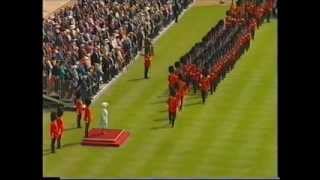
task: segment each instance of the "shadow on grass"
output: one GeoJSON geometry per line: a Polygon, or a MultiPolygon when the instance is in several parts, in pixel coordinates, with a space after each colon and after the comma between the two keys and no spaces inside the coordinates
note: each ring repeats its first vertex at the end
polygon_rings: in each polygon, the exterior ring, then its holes
{"type": "Polygon", "coordinates": [[[152,120],[154,121],[168,121],[168,119],[164,118],[159,118],[157,119],[152,120]]]}
{"type": "Polygon", "coordinates": [[[73,146],[80,145],[80,142],[76,142],[74,143],[64,144],[63,143],[62,148],[72,147],[73,146]]]}
{"type": "Polygon", "coordinates": [[[64,131],[68,131],[77,129],[81,129],[79,128],[73,127],[75,128],[70,128],[64,129],[64,131]]]}
{"type": "Polygon", "coordinates": [[[193,103],[185,104],[183,106],[187,107],[190,106],[201,104],[203,103],[201,102],[197,102],[193,103]]]}
{"type": "Polygon", "coordinates": [[[188,97],[186,98],[190,99],[201,98],[201,96],[199,96],[196,94],[194,95],[188,95],[188,97]]]}
{"type": "Polygon", "coordinates": [[[157,130],[161,129],[170,128],[170,125],[168,124],[164,124],[166,125],[158,126],[150,128],[152,130],[157,130]]]}
{"type": "Polygon", "coordinates": [[[133,78],[135,79],[130,79],[127,81],[132,82],[137,81],[144,80],[144,78],[133,78]]]}
{"type": "Polygon", "coordinates": [[[165,110],[160,110],[159,112],[161,113],[169,111],[167,110],[166,108],[165,110]]]}
{"type": "MultiPolygon", "coordinates": [[[[74,142],[76,143],[62,144],[62,145],[61,149],[57,149],[57,147],[55,150],[57,154],[57,151],[63,150],[65,148],[72,147],[73,146],[80,145],[80,142],[74,142]]],[[[43,152],[43,156],[47,156],[54,153],[51,153],[51,149],[47,148],[48,149],[44,149],[43,152]]]]}
{"type": "Polygon", "coordinates": [[[151,104],[164,104],[168,101],[163,100],[161,101],[157,101],[149,103],[151,104]]]}

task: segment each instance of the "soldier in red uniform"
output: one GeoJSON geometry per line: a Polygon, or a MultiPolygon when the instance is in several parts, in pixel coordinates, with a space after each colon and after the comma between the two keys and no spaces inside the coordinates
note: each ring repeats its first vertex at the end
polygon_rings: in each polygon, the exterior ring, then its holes
{"type": "Polygon", "coordinates": [[[177,89],[177,83],[179,78],[178,77],[174,72],[175,72],[174,69],[174,67],[173,66],[169,66],[169,73],[170,73],[168,77],[169,88],[169,92],[170,92],[177,89]]]}
{"type": "Polygon", "coordinates": [[[217,84],[216,80],[217,78],[216,73],[212,70],[210,74],[210,92],[212,95],[214,91],[215,93],[216,88],[216,84],[217,84]]]}
{"type": "Polygon", "coordinates": [[[193,72],[192,74],[192,78],[191,76],[193,83],[193,88],[194,94],[196,94],[196,90],[200,87],[198,87],[199,81],[201,77],[201,70],[196,66],[194,66],[193,72]]]}
{"type": "Polygon", "coordinates": [[[57,111],[57,119],[56,123],[57,121],[58,130],[57,145],[57,149],[60,149],[61,147],[61,139],[63,134],[64,128],[64,124],[62,116],[63,116],[63,112],[62,108],[59,107],[57,111]]]}
{"type": "Polygon", "coordinates": [[[267,18],[267,22],[270,22],[270,20],[272,13],[274,2],[274,0],[267,0],[266,2],[265,9],[267,18]]]}
{"type": "Polygon", "coordinates": [[[77,128],[81,128],[81,122],[83,111],[84,104],[83,103],[80,96],[80,93],[77,93],[76,96],[75,102],[74,102],[77,115],[77,128]]]}
{"type": "Polygon", "coordinates": [[[205,103],[208,93],[208,92],[210,85],[210,80],[209,80],[210,78],[207,73],[208,72],[204,72],[202,77],[201,78],[199,84],[199,88],[200,86],[202,99],[203,104],[205,103]]]}
{"type": "Polygon", "coordinates": [[[50,117],[51,121],[50,125],[50,129],[51,145],[51,152],[54,153],[55,153],[55,143],[58,137],[58,126],[56,120],[57,120],[57,116],[56,112],[51,112],[50,117]]]}
{"type": "Polygon", "coordinates": [[[173,129],[175,121],[176,117],[176,114],[178,106],[178,100],[177,100],[175,91],[172,91],[169,98],[167,102],[168,104],[169,119],[169,123],[173,129]]]}
{"type": "Polygon", "coordinates": [[[90,107],[89,107],[91,103],[91,100],[89,99],[88,98],[85,102],[84,114],[85,128],[85,136],[87,139],[88,135],[89,129],[92,119],[92,116],[90,107]]]}
{"type": "Polygon", "coordinates": [[[178,61],[174,63],[175,70],[175,74],[181,79],[184,80],[184,76],[182,75],[184,75],[183,70],[181,66],[181,63],[178,61]]]}
{"type": "Polygon", "coordinates": [[[190,71],[192,64],[185,64],[184,66],[184,70],[183,70],[185,74],[185,78],[188,88],[189,88],[192,83],[191,80],[190,71]]]}
{"type": "Polygon", "coordinates": [[[187,90],[186,86],[187,88],[186,82],[181,79],[181,75],[180,74],[178,81],[178,86],[177,95],[178,103],[179,111],[181,111],[183,106],[184,98],[186,94],[186,88],[187,90]]]}
{"type": "Polygon", "coordinates": [[[147,79],[149,78],[148,75],[151,64],[151,56],[148,54],[146,54],[144,58],[144,78],[147,79]]]}

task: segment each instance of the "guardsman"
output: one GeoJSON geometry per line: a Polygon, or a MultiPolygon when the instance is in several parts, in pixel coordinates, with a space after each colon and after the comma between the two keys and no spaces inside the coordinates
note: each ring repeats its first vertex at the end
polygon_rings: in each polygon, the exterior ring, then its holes
{"type": "Polygon", "coordinates": [[[74,101],[76,113],[77,115],[77,120],[76,118],[77,124],[77,128],[81,128],[81,122],[84,106],[84,105],[81,99],[80,93],[77,93],[76,96],[75,103],[74,101]]]}
{"type": "Polygon", "coordinates": [[[144,58],[144,78],[147,79],[149,78],[148,75],[151,64],[151,56],[147,54],[146,54],[144,58]]]}
{"type": "Polygon", "coordinates": [[[63,134],[64,130],[64,126],[63,117],[62,117],[64,112],[63,111],[63,110],[60,106],[57,111],[57,122],[56,120],[58,129],[57,145],[57,149],[60,149],[61,147],[61,141],[63,134]]]}
{"type": "Polygon", "coordinates": [[[199,86],[201,90],[202,102],[204,104],[208,95],[208,91],[210,87],[210,80],[209,80],[210,78],[207,72],[205,71],[204,71],[199,83],[199,86]]]}
{"type": "Polygon", "coordinates": [[[88,98],[85,102],[84,114],[85,128],[85,136],[87,139],[88,135],[89,129],[92,119],[92,116],[90,107],[89,107],[91,103],[91,100],[89,99],[88,98]]]}
{"type": "Polygon", "coordinates": [[[57,113],[55,112],[51,112],[50,117],[51,122],[50,125],[50,129],[51,145],[51,152],[54,153],[55,153],[55,144],[58,137],[58,130],[59,132],[58,127],[56,119],[57,121],[57,113]]]}
{"type": "Polygon", "coordinates": [[[174,127],[174,123],[175,123],[176,116],[178,105],[178,101],[176,97],[176,93],[175,91],[171,91],[170,94],[169,98],[167,102],[168,103],[169,125],[171,125],[172,129],[174,127]]]}
{"type": "Polygon", "coordinates": [[[174,68],[173,66],[169,66],[169,73],[170,73],[168,77],[169,91],[170,92],[171,92],[177,89],[178,76],[174,73],[175,71],[174,72],[174,68]]]}

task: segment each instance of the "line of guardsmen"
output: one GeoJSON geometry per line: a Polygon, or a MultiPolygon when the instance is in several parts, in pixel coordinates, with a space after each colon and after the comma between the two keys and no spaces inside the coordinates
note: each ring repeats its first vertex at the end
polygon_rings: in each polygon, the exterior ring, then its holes
{"type": "Polygon", "coordinates": [[[185,55],[180,58],[180,61],[175,62],[173,66],[169,66],[168,86],[169,92],[169,97],[167,102],[168,106],[169,123],[173,128],[175,123],[177,112],[182,110],[183,106],[184,98],[192,88],[195,95],[199,89],[200,90],[202,102],[204,105],[208,96],[208,91],[211,94],[216,91],[218,84],[225,78],[227,73],[233,69],[235,64],[242,54],[243,54],[249,49],[251,39],[254,39],[254,33],[266,18],[268,23],[272,9],[274,0],[268,0],[264,3],[255,4],[257,3],[248,0],[234,7],[233,3],[227,12],[227,16],[224,20],[220,20],[216,26],[214,27],[205,35],[200,43],[196,43],[194,47],[185,55]]]}

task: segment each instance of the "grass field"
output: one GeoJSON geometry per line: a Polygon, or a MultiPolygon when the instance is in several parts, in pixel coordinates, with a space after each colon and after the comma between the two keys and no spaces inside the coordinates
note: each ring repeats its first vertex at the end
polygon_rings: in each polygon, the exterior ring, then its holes
{"type": "MultiPolygon", "coordinates": [[[[126,145],[120,148],[106,148],[86,147],[79,145],[85,129],[75,129],[75,113],[65,113],[65,122],[67,130],[63,140],[64,147],[55,154],[49,154],[50,139],[48,134],[49,115],[44,112],[43,159],[43,176],[53,176],[78,178],[95,177],[99,178],[134,177],[250,177],[277,177],[277,171],[277,78],[277,46],[277,20],[265,24],[259,29],[248,53],[239,60],[234,69],[219,86],[216,93],[210,96],[206,105],[202,105],[199,94],[195,96],[191,95],[187,98],[185,107],[178,116],[175,129],[167,128],[168,121],[165,101],[167,97],[167,67],[190,49],[194,43],[198,42],[218,20],[225,16],[226,7],[194,7],[183,16],[180,22],[168,30],[155,45],[156,56],[152,66],[151,79],[143,80],[143,63],[141,58],[113,85],[100,97],[92,107],[94,111],[94,117],[99,118],[100,105],[102,101],[110,102],[110,127],[125,129],[132,133],[126,145]]],[[[97,127],[97,118],[92,127],[97,127]]]]}

